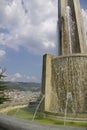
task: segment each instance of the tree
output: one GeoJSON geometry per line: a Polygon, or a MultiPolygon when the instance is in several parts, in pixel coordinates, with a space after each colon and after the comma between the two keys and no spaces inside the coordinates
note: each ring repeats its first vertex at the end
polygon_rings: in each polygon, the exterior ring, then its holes
{"type": "Polygon", "coordinates": [[[8,89],[8,88],[5,83],[3,79],[6,77],[4,73],[5,73],[5,69],[1,69],[0,67],[0,72],[1,70],[0,75],[0,104],[4,103],[4,102],[9,100],[9,98],[5,96],[5,90],[8,89]]]}

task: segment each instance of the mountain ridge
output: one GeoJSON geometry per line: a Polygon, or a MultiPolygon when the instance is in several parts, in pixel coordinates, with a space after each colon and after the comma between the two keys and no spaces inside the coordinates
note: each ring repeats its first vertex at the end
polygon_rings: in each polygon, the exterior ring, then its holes
{"type": "Polygon", "coordinates": [[[9,89],[16,89],[22,91],[30,91],[28,90],[33,91],[40,91],[41,89],[41,83],[31,82],[14,82],[6,81],[4,82],[8,88],[9,89]]]}

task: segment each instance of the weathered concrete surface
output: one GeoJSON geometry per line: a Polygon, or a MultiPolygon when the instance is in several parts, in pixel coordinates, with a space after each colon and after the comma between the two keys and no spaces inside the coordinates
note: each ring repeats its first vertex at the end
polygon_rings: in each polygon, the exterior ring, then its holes
{"type": "Polygon", "coordinates": [[[45,55],[44,58],[45,59],[43,65],[44,69],[43,74],[44,74],[42,79],[43,79],[42,85],[43,85],[42,87],[44,91],[41,92],[45,95],[45,99],[43,105],[43,111],[46,111],[54,113],[64,113],[65,111],[66,105],[66,101],[67,103],[67,113],[86,113],[87,111],[87,55],[79,54],[72,54],[74,55],[64,56],[55,57],[51,55],[45,55]],[[69,98],[68,101],[67,101],[67,97],[69,94],[69,98]]]}
{"type": "Polygon", "coordinates": [[[81,11],[80,6],[79,0],[57,0],[59,1],[58,5],[59,19],[59,25],[60,45],[61,51],[59,52],[63,55],[64,55],[75,53],[87,53],[86,42],[86,32],[84,31],[84,27],[82,15],[81,11]],[[69,14],[66,14],[66,10],[67,6],[70,7],[70,15],[69,17],[65,15],[67,15],[69,14]],[[70,43],[69,38],[71,38],[71,44],[72,52],[70,52],[70,43]],[[70,24],[69,26],[68,23],[69,18],[72,21],[70,24]],[[71,31],[69,35],[69,27],[70,26],[70,29],[71,31]],[[66,17],[68,17],[68,20],[67,19],[66,17]]]}
{"type": "MultiPolygon", "coordinates": [[[[42,72],[43,70],[42,75],[43,73],[42,78],[43,76],[42,81],[42,92],[44,96],[45,94],[45,99],[42,104],[41,107],[42,111],[46,110],[44,109],[49,110],[49,108],[51,101],[50,103],[51,99],[51,94],[52,96],[51,90],[52,86],[51,88],[52,84],[51,82],[52,76],[52,60],[54,57],[54,56],[47,54],[49,55],[44,55],[43,62],[43,68],[42,72]]],[[[56,101],[55,102],[56,104],[56,101]]]]}
{"type": "Polygon", "coordinates": [[[38,123],[29,121],[16,118],[15,118],[8,116],[0,114],[0,127],[1,129],[0,130],[87,130],[86,128],[82,128],[70,127],[66,127],[54,125],[50,125],[38,123]]]}

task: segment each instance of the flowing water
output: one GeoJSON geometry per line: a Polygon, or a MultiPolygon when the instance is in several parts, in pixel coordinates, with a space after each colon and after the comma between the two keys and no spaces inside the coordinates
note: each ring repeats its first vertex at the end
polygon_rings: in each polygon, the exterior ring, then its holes
{"type": "Polygon", "coordinates": [[[66,104],[66,103],[68,99],[68,103],[67,108],[68,113],[79,113],[86,112],[87,106],[87,100],[86,102],[87,96],[87,78],[86,80],[87,74],[86,70],[87,64],[87,58],[82,56],[83,57],[79,57],[80,56],[76,57],[71,57],[55,58],[52,62],[52,82],[54,83],[52,89],[56,91],[53,93],[57,93],[58,103],[57,101],[58,105],[58,112],[63,113],[65,112],[66,104]],[[67,99],[67,93],[68,93],[70,92],[72,96],[71,97],[73,98],[69,98],[67,99]]]}
{"type": "Polygon", "coordinates": [[[40,101],[39,102],[39,103],[36,108],[33,116],[32,121],[34,121],[37,113],[41,104],[43,101],[45,97],[45,95],[42,95],[42,97],[40,101]]]}
{"type": "Polygon", "coordinates": [[[71,9],[68,5],[66,8],[66,14],[67,22],[68,26],[67,24],[68,28],[68,38],[69,42],[68,40],[69,46],[70,54],[72,54],[72,22],[71,13],[71,9]]]}
{"type": "MultiPolygon", "coordinates": [[[[64,115],[64,127],[66,122],[68,111],[68,105],[69,101],[72,102],[73,101],[72,97],[72,93],[71,92],[67,92],[66,102],[64,115]]],[[[71,108],[73,109],[73,107],[71,108]]],[[[74,110],[72,110],[72,111],[73,111],[74,110]]]]}
{"type": "Polygon", "coordinates": [[[67,6],[66,8],[65,15],[65,19],[66,27],[65,25],[67,35],[66,40],[67,38],[67,43],[69,46],[69,52],[70,54],[77,53],[76,50],[77,52],[78,48],[77,45],[78,41],[76,37],[77,35],[76,34],[76,30],[77,26],[76,28],[76,22],[74,18],[73,17],[72,11],[70,6],[67,6]]]}

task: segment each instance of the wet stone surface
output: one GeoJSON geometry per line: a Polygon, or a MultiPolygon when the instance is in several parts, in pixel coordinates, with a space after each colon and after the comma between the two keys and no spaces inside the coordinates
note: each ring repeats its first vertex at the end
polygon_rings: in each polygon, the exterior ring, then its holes
{"type": "Polygon", "coordinates": [[[66,101],[67,103],[67,109],[68,113],[86,113],[87,111],[87,56],[65,56],[67,57],[58,58],[54,58],[52,61],[52,86],[51,90],[53,94],[54,93],[58,99],[55,99],[55,101],[53,101],[52,100],[54,100],[54,97],[55,96],[51,95],[51,103],[55,103],[54,105],[55,107],[53,109],[53,104],[51,104],[50,109],[50,111],[59,112],[64,113],[66,106],[66,101]],[[56,105],[58,106],[56,108],[55,104],[56,105]]]}

